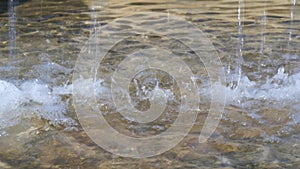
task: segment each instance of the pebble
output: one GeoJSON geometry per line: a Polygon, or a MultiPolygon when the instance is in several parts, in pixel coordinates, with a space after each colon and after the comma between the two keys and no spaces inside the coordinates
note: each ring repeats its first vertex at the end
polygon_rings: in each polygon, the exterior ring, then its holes
{"type": "Polygon", "coordinates": [[[3,169],[10,169],[13,168],[9,165],[5,163],[0,161],[0,168],[3,169]]]}

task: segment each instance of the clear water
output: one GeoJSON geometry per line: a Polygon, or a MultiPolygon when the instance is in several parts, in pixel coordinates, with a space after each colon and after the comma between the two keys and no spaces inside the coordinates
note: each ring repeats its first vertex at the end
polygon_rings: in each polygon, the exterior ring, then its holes
{"type": "MultiPolygon", "coordinates": [[[[144,0],[110,1],[95,2],[86,0],[51,1],[32,0],[15,7],[14,3],[6,4],[12,7],[0,14],[0,158],[0,168],[297,168],[300,164],[300,68],[300,7],[297,1],[266,0],[262,1],[230,0],[208,1],[148,1],[144,0]],[[195,62],[188,57],[184,59],[196,74],[192,77],[198,85],[199,89],[201,113],[199,113],[196,123],[186,138],[176,147],[161,155],[145,159],[122,158],[111,154],[100,148],[86,135],[77,118],[72,102],[72,90],[74,82],[86,85],[93,83],[96,89],[95,94],[101,110],[105,111],[105,117],[116,130],[131,136],[140,137],[152,135],[165,131],[174,121],[178,113],[180,98],[178,86],[171,77],[162,72],[152,71],[140,72],[130,84],[130,95],[137,109],[143,111],[149,109],[153,91],[162,91],[166,94],[168,103],[165,113],[155,123],[145,124],[137,124],[116,113],[110,101],[111,95],[109,78],[124,53],[134,52],[141,48],[145,42],[143,37],[136,37],[120,42],[108,56],[100,70],[101,74],[96,80],[72,81],[75,63],[82,47],[95,31],[118,18],[134,14],[136,12],[160,12],[184,18],[206,33],[219,54],[225,70],[227,83],[216,86],[212,90],[226,90],[227,98],[224,114],[218,128],[207,142],[199,144],[198,137],[210,106],[211,90],[208,75],[202,63],[195,62]]],[[[166,47],[185,50],[182,46],[161,37],[149,37],[148,40],[166,47]]],[[[129,16],[123,23],[124,30],[131,21],[129,16]]],[[[80,94],[88,98],[90,93],[84,92],[80,94]]]]}

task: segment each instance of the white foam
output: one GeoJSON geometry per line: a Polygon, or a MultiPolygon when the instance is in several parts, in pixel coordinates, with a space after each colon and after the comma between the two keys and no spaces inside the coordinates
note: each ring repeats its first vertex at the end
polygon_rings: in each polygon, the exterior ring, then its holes
{"type": "MultiPolygon", "coordinates": [[[[297,126],[300,122],[300,73],[297,73],[290,75],[286,73],[284,67],[280,67],[275,75],[267,80],[264,84],[259,83],[252,81],[246,76],[242,76],[238,85],[234,88],[229,87],[222,85],[212,85],[214,88],[210,89],[213,90],[216,87],[226,92],[227,98],[226,102],[226,106],[233,105],[242,108],[245,112],[249,113],[246,115],[256,120],[262,124],[271,122],[264,121],[267,119],[263,119],[259,113],[266,108],[282,110],[288,110],[289,121],[281,124],[283,128],[278,130],[277,133],[272,133],[275,135],[262,135],[265,142],[279,143],[280,139],[280,133],[284,132],[287,134],[292,132],[293,126],[297,126]]],[[[201,89],[200,91],[202,94],[205,90],[201,89]]],[[[272,114],[267,115],[272,117],[272,114]]]]}
{"type": "Polygon", "coordinates": [[[14,125],[17,121],[17,117],[21,114],[17,109],[20,105],[25,100],[23,96],[21,91],[15,86],[12,84],[5,81],[0,80],[0,129],[9,126],[14,125]]]}
{"type": "MultiPolygon", "coordinates": [[[[62,95],[72,95],[73,84],[68,85],[51,87],[49,84],[53,80],[40,81],[42,80],[29,80],[22,83],[18,86],[0,79],[0,129],[11,126],[17,123],[20,116],[25,113],[30,112],[50,121],[53,125],[74,125],[76,121],[66,116],[69,104],[61,99],[62,95]]],[[[210,89],[209,85],[199,86],[199,92],[202,101],[207,99],[208,101],[211,96],[210,90],[221,90],[226,92],[227,96],[226,105],[233,104],[238,106],[242,103],[246,103],[250,100],[254,100],[258,102],[269,101],[273,101],[283,103],[282,105],[287,105],[299,110],[300,94],[300,73],[296,73],[292,75],[286,74],[284,67],[280,67],[276,75],[268,79],[266,83],[262,84],[252,81],[246,76],[242,76],[240,79],[239,85],[235,88],[228,87],[220,84],[214,84],[212,89],[210,89]]],[[[96,97],[96,99],[103,99],[100,101],[111,100],[111,92],[110,87],[101,79],[95,81],[91,79],[79,79],[72,82],[83,87],[79,94],[88,97],[96,97]],[[84,90],[85,86],[92,86],[94,93],[89,93],[84,90]]],[[[35,66],[38,70],[53,71],[54,68],[58,73],[63,72],[66,74],[71,73],[60,65],[52,64],[46,60],[48,64],[40,64],[43,66],[35,66]]],[[[142,87],[141,91],[137,88],[136,92],[144,92],[146,95],[140,93],[136,95],[147,97],[141,99],[149,99],[150,95],[146,94],[151,92],[142,87]]],[[[163,91],[170,100],[175,100],[172,90],[162,89],[163,91]]],[[[293,118],[296,123],[300,123],[300,115],[295,115],[293,118]]],[[[112,102],[110,101],[104,104],[112,104],[112,102]]],[[[299,57],[293,56],[293,59],[299,57]]],[[[198,77],[191,77],[192,79],[198,77]]]]}
{"type": "Polygon", "coordinates": [[[27,81],[21,84],[19,89],[11,83],[4,81],[0,81],[0,109],[1,107],[0,116],[0,129],[15,125],[22,115],[35,115],[50,121],[54,125],[63,125],[67,127],[71,126],[76,125],[76,122],[72,119],[66,116],[68,106],[67,103],[61,100],[60,96],[51,92],[51,88],[47,85],[37,80],[30,80],[32,81],[27,81]]]}
{"type": "Polygon", "coordinates": [[[222,86],[218,86],[227,92],[227,104],[237,103],[241,103],[241,102],[253,99],[256,100],[264,100],[282,102],[289,104],[294,103],[299,103],[300,99],[300,73],[292,74],[294,75],[289,75],[284,72],[284,68],[280,67],[276,75],[269,79],[268,79],[266,83],[262,85],[250,80],[245,76],[242,77],[239,84],[236,88],[232,89],[233,88],[222,86]]]}

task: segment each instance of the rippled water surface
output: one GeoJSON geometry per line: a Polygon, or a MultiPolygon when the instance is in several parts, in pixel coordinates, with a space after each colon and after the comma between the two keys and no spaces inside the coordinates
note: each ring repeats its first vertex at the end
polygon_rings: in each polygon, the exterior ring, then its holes
{"type": "MultiPolygon", "coordinates": [[[[218,0],[214,1],[178,0],[134,0],[78,1],[74,0],[56,1],[31,0],[18,4],[1,2],[0,12],[0,168],[150,168],[299,168],[300,163],[300,4],[295,0],[253,0],[218,0]],[[74,108],[72,93],[74,83],[86,86],[92,84],[95,88],[94,94],[77,91],[85,97],[95,96],[99,108],[110,125],[120,133],[139,138],[158,134],[167,130],[175,121],[180,111],[189,110],[190,107],[180,107],[182,90],[179,83],[167,71],[146,69],[136,74],[129,83],[129,94],[134,107],[142,112],[151,108],[151,91],[164,92],[167,99],[162,101],[167,105],[159,118],[150,123],[137,123],[119,113],[112,102],[112,92],[109,87],[113,82],[109,77],[122,68],[128,71],[141,69],[129,65],[117,66],[129,55],[147,55],[141,49],[145,50],[159,59],[170,53],[180,57],[193,73],[192,78],[199,89],[194,94],[199,94],[200,100],[197,121],[187,136],[174,148],[157,156],[141,159],[119,157],[102,149],[89,138],[81,126],[74,108]],[[194,40],[190,37],[183,37],[185,43],[170,37],[175,35],[182,36],[190,28],[179,24],[167,30],[164,26],[173,23],[167,21],[171,18],[182,18],[203,32],[213,45],[222,62],[226,81],[222,84],[212,85],[207,71],[208,67],[199,60],[189,46],[194,40]],[[113,42],[113,32],[123,31],[124,38],[109,50],[95,71],[99,73],[91,80],[73,79],[74,68],[78,57],[93,47],[91,40],[106,45],[113,42]],[[199,143],[198,138],[207,117],[213,91],[224,91],[227,97],[222,118],[216,130],[205,143],[199,143]],[[153,27],[160,31],[167,31],[169,36],[154,34],[153,27]],[[157,46],[161,47],[167,53],[150,50],[157,46]]],[[[176,62],[170,59],[164,66],[170,71],[176,62]]],[[[95,61],[87,60],[84,64],[93,65],[95,61]]]]}

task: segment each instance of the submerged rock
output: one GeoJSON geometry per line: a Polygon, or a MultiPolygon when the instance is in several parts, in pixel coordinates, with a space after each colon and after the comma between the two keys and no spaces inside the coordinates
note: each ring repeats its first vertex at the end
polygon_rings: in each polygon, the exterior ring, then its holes
{"type": "Polygon", "coordinates": [[[10,169],[13,168],[9,165],[5,163],[0,161],[0,168],[6,169],[10,169]]]}

